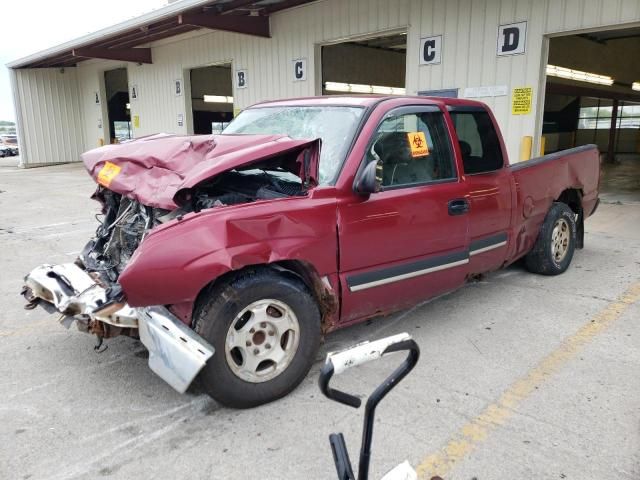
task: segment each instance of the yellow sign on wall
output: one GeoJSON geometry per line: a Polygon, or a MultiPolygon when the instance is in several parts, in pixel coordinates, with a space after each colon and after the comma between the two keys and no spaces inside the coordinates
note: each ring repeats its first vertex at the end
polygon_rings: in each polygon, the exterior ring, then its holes
{"type": "Polygon", "coordinates": [[[512,92],[512,115],[523,115],[531,113],[532,107],[533,87],[521,87],[519,88],[514,88],[512,92]]]}
{"type": "Polygon", "coordinates": [[[133,118],[133,127],[135,128],[139,128],[140,126],[140,122],[139,117],[138,115],[134,115],[133,118]]]}

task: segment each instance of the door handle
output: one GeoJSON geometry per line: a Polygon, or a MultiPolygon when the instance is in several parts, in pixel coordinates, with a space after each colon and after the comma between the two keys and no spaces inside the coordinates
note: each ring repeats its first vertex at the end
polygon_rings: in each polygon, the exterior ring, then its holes
{"type": "Polygon", "coordinates": [[[468,201],[465,199],[453,199],[448,202],[448,211],[449,215],[453,216],[466,214],[469,210],[470,207],[468,201]]]}

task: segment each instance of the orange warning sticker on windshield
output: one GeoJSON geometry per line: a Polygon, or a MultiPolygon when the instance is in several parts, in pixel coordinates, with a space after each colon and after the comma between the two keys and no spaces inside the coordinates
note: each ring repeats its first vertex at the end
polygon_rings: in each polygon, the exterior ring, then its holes
{"type": "Polygon", "coordinates": [[[109,187],[113,179],[118,175],[121,170],[121,167],[117,165],[107,161],[100,171],[97,178],[97,182],[105,187],[109,187]]]}
{"type": "Polygon", "coordinates": [[[429,151],[424,132],[411,132],[407,133],[408,139],[410,145],[412,157],[421,157],[429,155],[429,151]]]}

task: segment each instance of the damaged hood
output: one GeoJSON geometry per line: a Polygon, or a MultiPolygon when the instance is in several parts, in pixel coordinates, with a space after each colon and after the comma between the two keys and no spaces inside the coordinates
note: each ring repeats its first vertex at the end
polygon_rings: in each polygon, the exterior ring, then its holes
{"type": "Polygon", "coordinates": [[[300,177],[304,185],[317,186],[320,140],[295,140],[283,135],[213,135],[181,136],[166,134],[158,134],[118,144],[105,146],[83,153],[82,159],[88,172],[96,182],[109,189],[149,206],[171,210],[177,207],[176,194],[182,190],[189,189],[226,171],[259,163],[283,154],[290,154],[287,161],[277,163],[278,166],[300,177]],[[311,146],[309,154],[304,153],[311,146]]]}

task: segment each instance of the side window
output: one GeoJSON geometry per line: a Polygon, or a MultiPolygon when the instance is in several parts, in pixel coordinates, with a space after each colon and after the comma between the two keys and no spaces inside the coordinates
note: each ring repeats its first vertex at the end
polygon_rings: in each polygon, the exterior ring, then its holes
{"type": "Polygon", "coordinates": [[[458,111],[452,110],[450,114],[453,121],[460,146],[465,174],[473,174],[489,172],[501,169],[503,165],[503,159],[498,136],[488,112],[479,110],[473,111],[458,111]]]}
{"type": "Polygon", "coordinates": [[[377,175],[382,187],[393,187],[406,186],[456,178],[452,151],[442,112],[418,112],[388,116],[380,125],[374,136],[367,153],[367,161],[378,161],[377,175]]]}

